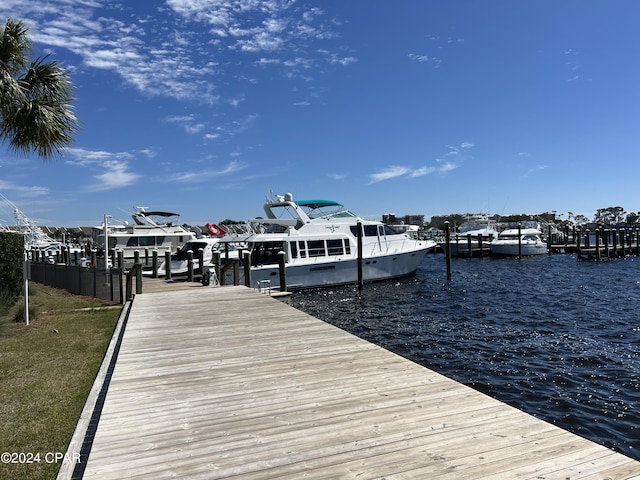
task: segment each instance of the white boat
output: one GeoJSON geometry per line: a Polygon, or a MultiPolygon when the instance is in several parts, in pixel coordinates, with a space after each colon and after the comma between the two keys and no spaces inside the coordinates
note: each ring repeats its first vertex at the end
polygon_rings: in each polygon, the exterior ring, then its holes
{"type": "MultiPolygon", "coordinates": [[[[202,250],[202,259],[205,267],[212,264],[214,250],[218,250],[220,238],[208,236],[190,240],[183,245],[177,252],[171,256],[170,267],[171,275],[178,275],[187,273],[189,268],[189,252],[191,252],[193,261],[193,268],[195,273],[199,268],[199,251],[202,250]]],[[[162,259],[160,259],[161,262],[158,268],[157,276],[162,276],[166,275],[166,262],[162,259]]],[[[145,271],[144,274],[152,274],[151,271],[145,271]]]]}
{"type": "Polygon", "coordinates": [[[294,201],[291,193],[273,199],[268,199],[264,206],[266,217],[250,220],[251,234],[235,239],[245,243],[245,250],[250,252],[251,265],[250,270],[252,286],[276,288],[280,286],[278,252],[284,252],[287,289],[297,289],[356,283],[358,279],[358,225],[361,225],[362,257],[362,281],[373,281],[413,275],[426,254],[437,245],[433,240],[419,240],[406,233],[400,233],[379,221],[368,221],[358,217],[337,202],[329,200],[308,200],[294,201]]]}
{"type": "Polygon", "coordinates": [[[485,215],[472,215],[460,226],[459,231],[450,238],[450,242],[451,256],[469,256],[469,241],[470,243],[472,252],[480,247],[480,242],[482,242],[482,248],[489,251],[489,245],[498,237],[499,233],[496,222],[485,215]]]}
{"type": "Polygon", "coordinates": [[[500,233],[497,239],[491,243],[490,248],[491,254],[495,256],[526,256],[548,254],[548,248],[547,244],[542,237],[542,231],[539,223],[526,221],[521,223],[520,227],[512,225],[500,233]]]}
{"type": "Polygon", "coordinates": [[[94,242],[99,250],[104,250],[105,224],[107,233],[108,251],[114,250],[123,252],[123,257],[126,267],[133,263],[136,251],[139,252],[140,258],[144,258],[146,253],[152,255],[155,249],[158,253],[158,258],[163,259],[167,251],[174,253],[188,241],[196,239],[197,234],[176,223],[179,215],[175,213],[156,211],[147,211],[145,207],[135,207],[132,217],[134,224],[126,222],[122,225],[113,225],[106,223],[99,227],[93,227],[94,242]]]}

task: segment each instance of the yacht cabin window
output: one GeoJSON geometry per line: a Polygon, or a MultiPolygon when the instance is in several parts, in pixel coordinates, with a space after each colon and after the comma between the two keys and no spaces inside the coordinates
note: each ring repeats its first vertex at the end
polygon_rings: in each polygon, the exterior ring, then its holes
{"type": "Polygon", "coordinates": [[[127,240],[126,247],[152,247],[159,246],[163,245],[165,237],[163,236],[133,236],[127,240]]]}
{"type": "Polygon", "coordinates": [[[254,243],[251,253],[251,261],[252,265],[278,264],[278,253],[285,250],[284,242],[280,241],[278,242],[260,242],[254,243]]]}
{"type": "MultiPolygon", "coordinates": [[[[396,235],[399,233],[394,229],[387,225],[364,225],[364,236],[377,236],[392,235],[396,235]]],[[[357,226],[351,226],[350,228],[353,235],[357,237],[358,233],[357,230],[357,226]]]]}
{"type": "Polygon", "coordinates": [[[297,241],[290,241],[291,254],[291,258],[301,258],[327,256],[337,256],[347,254],[347,255],[351,254],[351,251],[349,239],[329,239],[331,240],[297,241]]]}

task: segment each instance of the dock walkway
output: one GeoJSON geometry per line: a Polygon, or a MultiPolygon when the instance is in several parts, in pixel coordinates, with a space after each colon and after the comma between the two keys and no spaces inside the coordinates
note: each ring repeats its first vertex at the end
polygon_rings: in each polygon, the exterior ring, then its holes
{"type": "Polygon", "coordinates": [[[184,478],[195,479],[457,479],[640,479],[640,463],[540,420],[295,309],[279,301],[244,287],[195,287],[181,290],[137,295],[120,322],[110,351],[118,355],[103,387],[100,374],[90,398],[97,399],[99,422],[90,421],[92,402],[88,402],[67,454],[71,458],[84,442],[89,461],[62,467],[58,479],[141,479],[184,478]]]}

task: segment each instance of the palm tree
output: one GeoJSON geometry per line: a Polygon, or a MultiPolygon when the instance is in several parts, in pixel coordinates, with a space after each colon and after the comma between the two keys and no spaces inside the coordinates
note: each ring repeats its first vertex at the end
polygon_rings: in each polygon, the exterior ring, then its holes
{"type": "Polygon", "coordinates": [[[4,27],[0,26],[0,141],[7,142],[11,150],[26,154],[34,152],[45,160],[60,155],[72,142],[72,136],[78,128],[78,121],[71,108],[72,94],[72,85],[65,70],[55,61],[48,61],[48,55],[31,61],[27,57],[32,45],[27,36],[28,28],[20,21],[8,19],[4,27]]]}

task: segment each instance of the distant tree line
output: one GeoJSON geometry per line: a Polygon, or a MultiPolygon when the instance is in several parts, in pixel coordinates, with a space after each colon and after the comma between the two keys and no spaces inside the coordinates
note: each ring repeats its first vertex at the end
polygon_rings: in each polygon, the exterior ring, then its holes
{"type": "MultiPolygon", "coordinates": [[[[519,214],[504,216],[497,215],[488,216],[496,222],[511,223],[527,220],[534,218],[554,223],[561,228],[567,227],[571,228],[592,223],[600,224],[610,226],[635,225],[640,226],[640,211],[636,212],[626,212],[624,208],[619,206],[598,209],[595,214],[593,220],[582,214],[576,214],[569,212],[566,214],[554,212],[547,212],[534,215],[528,214],[519,214]]],[[[467,219],[467,215],[459,214],[449,214],[451,215],[436,216],[432,217],[430,223],[425,226],[443,229],[447,220],[452,229],[458,227],[467,219]]]]}

